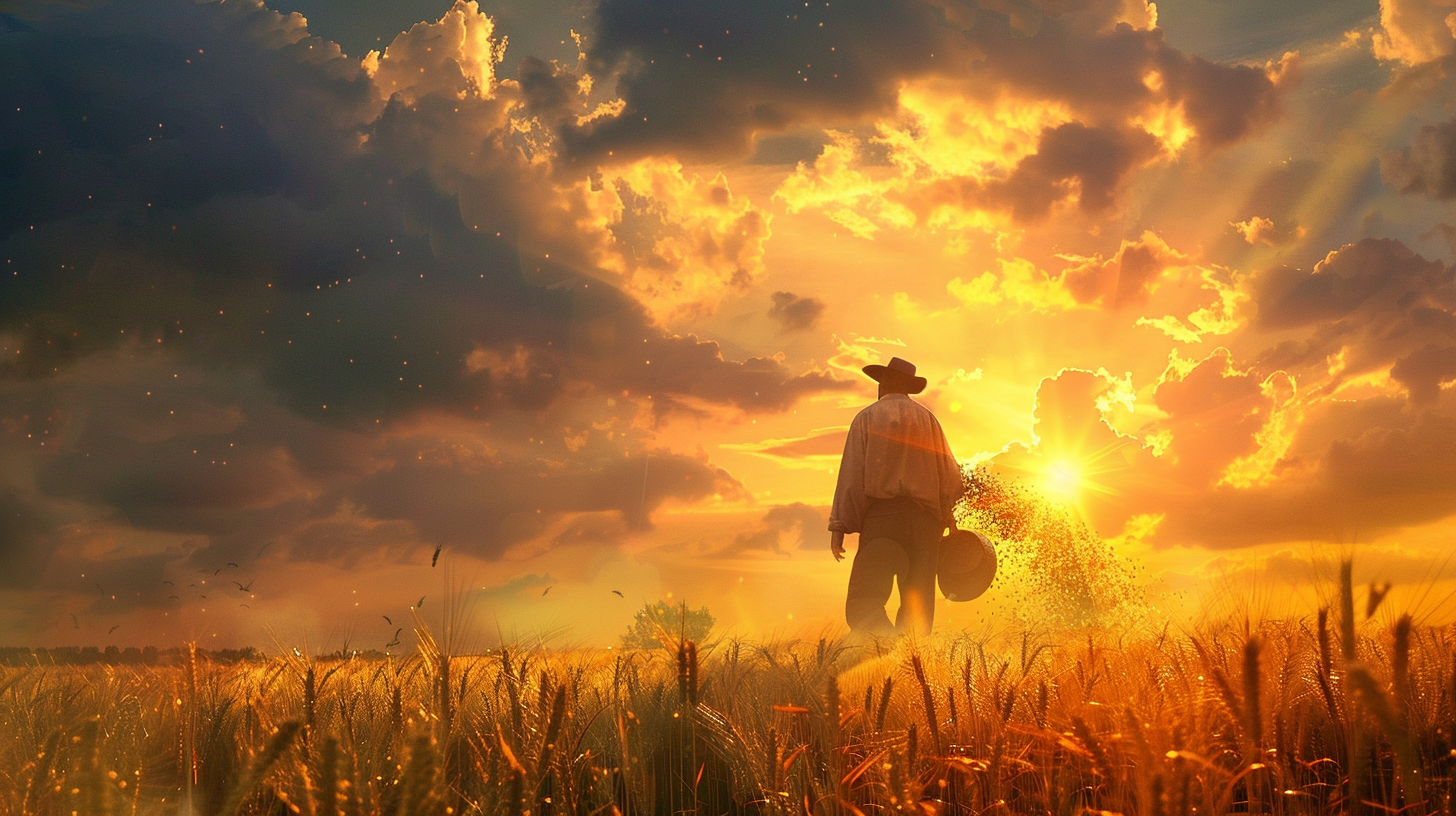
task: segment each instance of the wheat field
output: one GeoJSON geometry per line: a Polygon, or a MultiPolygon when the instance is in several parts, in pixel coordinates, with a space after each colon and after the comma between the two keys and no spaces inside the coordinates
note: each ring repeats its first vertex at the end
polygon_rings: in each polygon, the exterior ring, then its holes
{"type": "Polygon", "coordinates": [[[880,650],[832,641],[665,643],[662,649],[629,651],[504,648],[477,655],[455,655],[423,628],[419,653],[399,660],[315,659],[296,649],[269,660],[222,665],[187,651],[177,666],[37,666],[6,669],[0,682],[0,811],[6,814],[594,814],[948,814],[1447,813],[1456,787],[1452,733],[1456,717],[1456,631],[1375,617],[1378,594],[1359,606],[1346,563],[1334,607],[1297,619],[1130,633],[1091,629],[979,639],[947,637],[880,650]]]}

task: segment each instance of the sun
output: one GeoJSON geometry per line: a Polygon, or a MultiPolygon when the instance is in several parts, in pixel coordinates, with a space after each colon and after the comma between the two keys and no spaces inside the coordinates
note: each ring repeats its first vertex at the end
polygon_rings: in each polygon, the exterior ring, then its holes
{"type": "Polygon", "coordinates": [[[1043,488],[1052,495],[1066,499],[1074,498],[1078,493],[1082,483],[1082,472],[1080,467],[1074,462],[1064,459],[1052,461],[1044,471],[1043,488]]]}

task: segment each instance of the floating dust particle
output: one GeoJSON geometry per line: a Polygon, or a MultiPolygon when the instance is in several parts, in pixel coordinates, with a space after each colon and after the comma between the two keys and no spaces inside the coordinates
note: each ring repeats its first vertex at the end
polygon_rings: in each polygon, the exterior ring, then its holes
{"type": "Polygon", "coordinates": [[[984,468],[966,468],[962,474],[965,492],[954,513],[959,527],[981,531],[997,541],[998,573],[994,584],[1013,606],[1050,624],[1071,627],[1136,623],[1146,617],[1149,607],[1143,590],[1134,580],[1132,565],[1074,515],[1070,508],[1052,500],[1030,486],[995,475],[984,468]]]}

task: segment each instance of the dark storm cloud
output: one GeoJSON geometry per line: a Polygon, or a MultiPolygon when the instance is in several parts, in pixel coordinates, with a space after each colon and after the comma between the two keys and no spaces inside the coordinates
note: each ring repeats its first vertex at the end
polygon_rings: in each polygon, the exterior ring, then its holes
{"type": "MultiPolygon", "coordinates": [[[[575,80],[551,64],[526,61],[522,82],[483,88],[477,54],[443,54],[429,45],[463,41],[451,27],[482,24],[460,5],[445,26],[415,30],[370,73],[291,19],[256,4],[147,0],[81,12],[58,11],[0,36],[0,258],[0,379],[8,472],[21,493],[5,493],[4,557],[19,581],[31,581],[61,526],[88,517],[139,533],[196,537],[194,546],[157,557],[198,568],[252,554],[270,540],[284,556],[348,563],[362,557],[394,558],[422,537],[487,557],[574,514],[606,512],[639,529],[661,503],[739,490],[731,475],[695,459],[653,453],[644,479],[645,438],[629,428],[640,401],[658,412],[726,406],[745,411],[783,410],[804,394],[845,386],[824,373],[797,372],[772,359],[727,360],[716,343],[658,328],[638,301],[593,278],[591,287],[564,285],[590,272],[590,249],[555,196],[548,152],[530,153],[506,115],[517,99],[544,116],[560,109],[575,80]],[[417,458],[447,438],[496,451],[473,458],[417,458]]],[[[121,551],[67,557],[65,572],[78,574],[134,556],[121,551]]]]}
{"type": "Polygon", "coordinates": [[[620,116],[587,124],[565,134],[575,154],[591,157],[613,152],[620,159],[661,151],[687,156],[748,155],[756,134],[781,132],[811,120],[824,124],[847,124],[893,111],[901,82],[930,75],[965,82],[970,89],[1005,86],[1028,96],[1067,103],[1095,126],[1111,118],[1122,118],[1161,95],[1182,106],[1205,148],[1236,142],[1277,113],[1278,92],[1268,75],[1258,68],[1220,65],[1169,47],[1158,30],[1138,30],[1118,22],[1124,3],[1088,2],[1030,4],[859,0],[811,4],[774,0],[734,3],[607,0],[598,6],[589,51],[591,69],[598,75],[616,73],[625,108],[620,116]],[[1144,80],[1154,70],[1162,77],[1156,92],[1144,80]]]}
{"type": "Polygon", "coordinates": [[[528,111],[550,126],[560,126],[572,114],[571,107],[576,100],[578,76],[564,69],[558,64],[549,63],[536,57],[526,57],[520,61],[517,71],[517,77],[528,111]]]}
{"type": "Polygon", "coordinates": [[[808,330],[814,327],[822,316],[827,306],[821,299],[808,296],[802,296],[786,291],[777,291],[772,294],[772,304],[768,312],[769,317],[780,323],[782,331],[788,332],[808,330]]]}
{"type": "MultiPolygon", "coordinates": [[[[1437,402],[1442,384],[1456,381],[1456,342],[1445,345],[1427,344],[1399,359],[1390,370],[1391,377],[1406,387],[1412,402],[1419,404],[1431,404],[1437,402]]],[[[1453,332],[1452,340],[1456,340],[1456,332],[1453,332]]]]}
{"type": "Polygon", "coordinates": [[[1325,387],[1333,388],[1352,376],[1388,369],[1393,379],[1406,386],[1413,403],[1430,403],[1441,384],[1449,380],[1456,339],[1456,279],[1451,268],[1418,255],[1396,239],[1366,239],[1329,254],[1309,272],[1282,266],[1266,270],[1253,277],[1252,292],[1259,309],[1252,325],[1257,329],[1282,332],[1302,329],[1260,354],[1260,368],[1321,373],[1338,354],[1340,364],[1325,387]]]}
{"type": "Polygon", "coordinates": [[[5,588],[30,585],[47,561],[47,550],[35,544],[54,528],[56,522],[34,504],[33,499],[14,489],[0,490],[0,586],[5,588]]]}
{"type": "Polygon", "coordinates": [[[1330,254],[1310,271],[1284,267],[1271,268],[1255,277],[1253,295],[1258,304],[1257,327],[1274,330],[1290,328],[1346,318],[1354,314],[1408,309],[1426,304],[1426,296],[1436,296],[1444,300],[1450,296],[1451,275],[1442,263],[1425,259],[1394,239],[1365,239],[1330,254]]]}
{"type": "Polygon", "coordinates": [[[781,131],[808,119],[848,120],[894,107],[899,79],[929,70],[938,44],[944,61],[952,55],[954,30],[945,25],[938,9],[925,3],[865,2],[803,4],[757,0],[734,4],[640,0],[607,0],[597,6],[589,51],[594,74],[622,73],[617,90],[627,103],[622,115],[572,133],[577,153],[603,156],[609,149],[633,156],[662,152],[702,155],[747,155],[754,132],[781,131]]]}
{"type": "Polygon", "coordinates": [[[1022,159],[1004,178],[960,177],[941,180],[897,196],[924,221],[934,209],[947,206],[965,209],[994,209],[1008,212],[1019,222],[1027,223],[1045,220],[1055,205],[1075,196],[1082,211],[1095,216],[1111,209],[1129,173],[1161,155],[1162,149],[1157,139],[1142,129],[1107,125],[1092,127],[1074,121],[1041,132],[1036,152],[1022,159]]]}
{"type": "Polygon", "coordinates": [[[1124,178],[1133,169],[1157,155],[1160,149],[1156,139],[1144,131],[1109,127],[1090,127],[1073,122],[1042,133],[1036,153],[1021,161],[1006,179],[988,184],[983,193],[992,201],[1009,210],[1021,221],[1038,220],[1047,217],[1053,204],[1067,197],[1070,185],[1075,185],[1080,208],[1092,214],[1109,209],[1124,178]]]}
{"type": "MultiPolygon", "coordinates": [[[[329,404],[335,418],[368,421],[427,406],[469,411],[499,393],[479,378],[464,377],[464,358],[477,347],[508,349],[523,342],[544,360],[564,346],[582,312],[579,293],[529,286],[522,277],[522,254],[510,241],[540,200],[544,179],[509,143],[500,100],[456,98],[470,77],[420,79],[406,90],[410,101],[380,105],[366,75],[331,44],[308,36],[295,22],[247,4],[176,4],[161,1],[62,17],[36,32],[13,35],[9,55],[23,81],[7,85],[7,108],[21,108],[4,152],[1,215],[11,275],[0,317],[27,349],[6,364],[11,373],[44,374],[73,356],[113,344],[129,334],[158,339],[203,358],[260,367],[300,411],[329,404]],[[464,190],[493,218],[489,232],[460,220],[464,190]],[[475,151],[459,147],[473,133],[475,151]]],[[[618,333],[665,344],[661,375],[621,378],[649,394],[655,381],[687,395],[699,384],[742,407],[782,408],[821,377],[802,381],[777,364],[722,361],[715,345],[660,333],[635,303],[598,287],[618,333]],[[678,359],[694,370],[673,372],[678,359]]],[[[527,69],[526,98],[556,105],[561,92],[527,69]]],[[[516,407],[538,407],[561,387],[561,378],[514,397],[516,407]]],[[[559,360],[548,363],[591,382],[600,369],[559,360]]]]}
{"type": "Polygon", "coordinates": [[[1383,178],[1404,193],[1422,195],[1438,200],[1456,199],[1456,118],[1443,123],[1423,126],[1416,134],[1410,146],[1386,155],[1381,166],[1383,178]]]}
{"type": "Polygon", "coordinates": [[[631,458],[613,457],[604,461],[577,463],[568,469],[559,463],[502,460],[476,469],[445,466],[438,462],[401,459],[391,468],[366,479],[350,492],[374,518],[410,521],[426,540],[466,546],[474,554],[495,558],[511,545],[539,536],[563,513],[613,511],[635,528],[648,527],[650,514],[669,498],[691,501],[710,497],[716,493],[732,498],[742,497],[742,487],[723,470],[706,466],[694,459],[669,452],[631,458]]]}

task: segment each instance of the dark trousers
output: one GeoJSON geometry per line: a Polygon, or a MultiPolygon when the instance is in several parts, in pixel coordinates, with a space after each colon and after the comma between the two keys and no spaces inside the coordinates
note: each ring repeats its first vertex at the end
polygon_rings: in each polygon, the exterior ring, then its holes
{"type": "Polygon", "coordinates": [[[871,500],[866,512],[850,576],[846,604],[846,618],[853,635],[893,636],[906,633],[929,634],[934,615],[936,573],[940,542],[945,525],[932,513],[909,498],[871,500]],[[894,584],[899,585],[900,603],[895,624],[891,624],[885,608],[894,584]]]}

